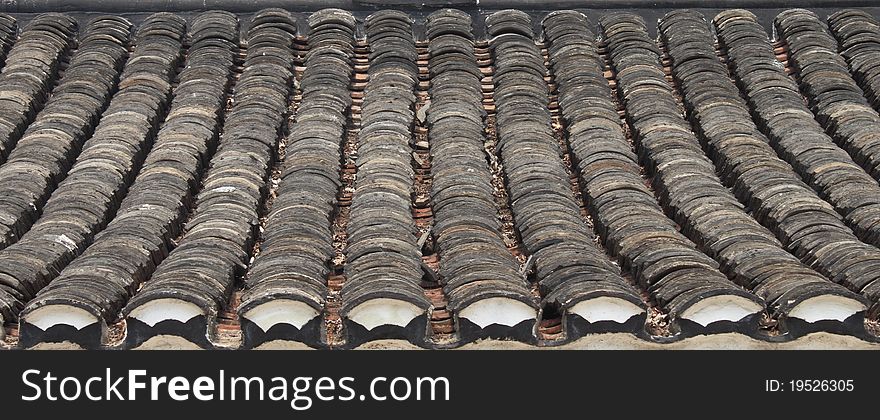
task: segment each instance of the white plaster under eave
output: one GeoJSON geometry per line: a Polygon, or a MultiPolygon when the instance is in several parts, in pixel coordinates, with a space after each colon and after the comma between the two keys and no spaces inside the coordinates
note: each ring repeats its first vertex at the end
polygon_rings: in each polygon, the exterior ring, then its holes
{"type": "Polygon", "coordinates": [[[511,327],[516,325],[526,320],[533,320],[537,318],[537,310],[534,308],[518,300],[501,297],[493,297],[470,304],[459,312],[459,318],[464,318],[482,328],[495,324],[511,327]]]}
{"type": "Polygon", "coordinates": [[[204,315],[203,310],[195,304],[180,299],[170,298],[163,298],[150,301],[139,306],[130,312],[129,317],[137,319],[151,327],[165,320],[175,320],[184,323],[197,316],[204,315]]]}
{"type": "Polygon", "coordinates": [[[593,323],[603,321],[611,321],[619,323],[623,323],[635,316],[645,313],[645,310],[637,305],[627,300],[608,296],[604,296],[581,301],[567,310],[570,313],[576,314],[588,322],[593,323]]]}
{"type": "Polygon", "coordinates": [[[256,325],[265,333],[275,325],[282,324],[288,324],[299,329],[316,317],[320,315],[320,312],[304,302],[288,299],[276,299],[256,306],[243,313],[242,317],[250,321],[256,325]]]}
{"type": "Polygon", "coordinates": [[[825,320],[833,320],[842,322],[854,314],[867,309],[865,305],[856,300],[840,296],[832,295],[820,295],[802,301],[791,310],[788,315],[789,318],[797,318],[810,323],[825,320]]]}
{"type": "Polygon", "coordinates": [[[69,305],[55,304],[43,306],[28,313],[22,320],[45,331],[56,325],[68,325],[80,330],[99,321],[94,315],[83,309],[69,305]]]}
{"type": "Polygon", "coordinates": [[[380,298],[367,301],[353,308],[348,314],[348,319],[370,330],[382,325],[393,325],[401,327],[405,327],[415,318],[423,314],[424,310],[413,304],[408,302],[395,299],[380,298]]]}
{"type": "Polygon", "coordinates": [[[722,321],[730,321],[735,322],[762,311],[762,307],[754,301],[740,296],[720,295],[706,298],[700,301],[683,311],[681,318],[695,322],[705,327],[715,322],[722,321]]]}

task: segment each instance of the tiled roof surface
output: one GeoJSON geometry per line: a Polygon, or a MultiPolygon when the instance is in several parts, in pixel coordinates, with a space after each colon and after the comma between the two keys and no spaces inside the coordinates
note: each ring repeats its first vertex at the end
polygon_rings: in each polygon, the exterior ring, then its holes
{"type": "Polygon", "coordinates": [[[773,344],[823,332],[877,342],[880,296],[880,24],[867,8],[817,13],[797,8],[767,17],[739,9],[711,13],[674,9],[655,22],[650,13],[441,9],[411,13],[389,10],[353,13],[336,8],[305,13],[268,8],[247,16],[220,11],[140,16],[0,15],[0,321],[5,322],[3,348],[66,341],[90,348],[133,348],[161,336],[178,336],[203,348],[253,348],[278,339],[316,348],[351,348],[382,340],[404,340],[421,347],[450,348],[485,339],[554,347],[601,333],[629,333],[650,344],[730,332],[773,344]]]}

